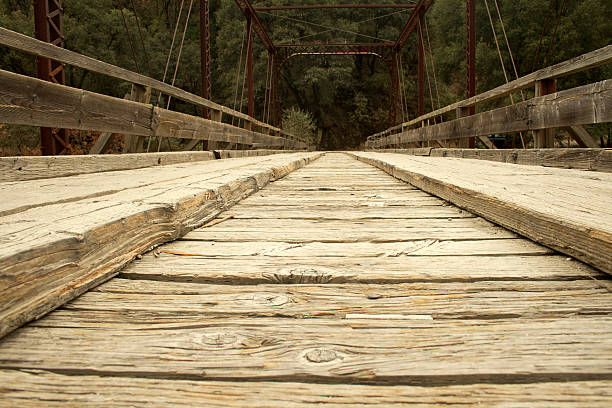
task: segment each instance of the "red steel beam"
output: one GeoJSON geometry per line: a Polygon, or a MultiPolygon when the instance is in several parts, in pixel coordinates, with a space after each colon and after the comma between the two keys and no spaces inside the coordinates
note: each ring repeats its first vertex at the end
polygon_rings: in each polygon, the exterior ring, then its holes
{"type": "Polygon", "coordinates": [[[276,48],[258,17],[255,10],[251,4],[249,0],[234,0],[244,15],[247,19],[251,18],[252,20],[253,29],[256,33],[264,46],[270,54],[275,54],[276,48]]]}
{"type": "MultiPolygon", "coordinates": [[[[209,8],[209,0],[200,0],[200,35],[201,57],[201,73],[202,93],[202,97],[211,100],[211,89],[210,46],[210,31],[209,8]]],[[[203,108],[203,117],[206,119],[210,119],[210,112],[208,108],[203,108]]]]}
{"type": "MultiPolygon", "coordinates": [[[[35,34],[37,39],[60,47],[64,47],[64,39],[62,31],[62,16],[63,12],[61,0],[34,0],[35,24],[35,34]]],[[[65,129],[41,128],[41,151],[43,155],[56,155],[68,152],[69,146],[67,134],[65,129]]],[[[59,62],[50,60],[42,57],[37,57],[36,62],[38,78],[58,84],[65,84],[65,73],[63,64],[59,62]]]]}
{"type": "Polygon", "coordinates": [[[415,4],[339,4],[335,5],[300,5],[257,7],[254,11],[268,11],[291,10],[300,10],[323,9],[344,9],[351,8],[374,9],[410,9],[415,8],[415,4]]]}
{"type": "Polygon", "coordinates": [[[425,91],[424,80],[424,74],[425,70],[424,63],[424,44],[423,37],[424,15],[424,10],[420,8],[418,18],[418,33],[417,37],[418,59],[417,78],[418,100],[418,116],[422,116],[425,112],[424,95],[425,91]]]}
{"type": "Polygon", "coordinates": [[[431,6],[433,4],[433,0],[420,0],[415,6],[415,8],[413,12],[410,16],[408,21],[403,28],[394,45],[394,49],[398,52],[401,50],[412,33],[417,26],[419,19],[419,14],[422,10],[423,13],[427,11],[431,6]]]}
{"type": "Polygon", "coordinates": [[[254,67],[253,44],[253,17],[247,17],[247,38],[248,36],[246,53],[247,55],[246,59],[247,65],[247,78],[248,100],[248,114],[250,117],[254,117],[254,67]]]}
{"type": "MultiPolygon", "coordinates": [[[[467,68],[466,72],[467,76],[466,80],[467,84],[467,99],[476,95],[476,36],[475,31],[476,21],[475,0],[466,0],[466,60],[467,68]]],[[[475,138],[469,138],[469,148],[475,148],[475,138]]],[[[475,106],[470,106],[468,113],[472,116],[475,112],[475,106]]]]}

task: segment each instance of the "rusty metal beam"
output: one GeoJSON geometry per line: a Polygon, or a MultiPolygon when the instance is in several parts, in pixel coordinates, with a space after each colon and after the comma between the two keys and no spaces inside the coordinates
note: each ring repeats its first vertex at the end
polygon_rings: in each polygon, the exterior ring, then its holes
{"type": "Polygon", "coordinates": [[[281,66],[285,64],[290,58],[301,55],[372,55],[382,59],[389,64],[391,56],[393,43],[310,43],[308,44],[282,44],[276,45],[278,53],[278,58],[281,66]]]}
{"type": "Polygon", "coordinates": [[[299,5],[277,6],[257,7],[254,11],[268,11],[291,10],[300,10],[323,9],[351,9],[355,8],[370,9],[410,9],[415,8],[415,4],[337,4],[335,5],[299,5]]]}
{"type": "Polygon", "coordinates": [[[420,12],[426,12],[430,8],[434,1],[432,0],[419,0],[415,7],[413,12],[410,16],[407,23],[404,26],[394,45],[395,51],[399,52],[403,47],[410,36],[418,24],[420,12]]]}
{"type": "Polygon", "coordinates": [[[269,53],[274,54],[276,50],[274,45],[263,25],[259,19],[257,15],[255,10],[249,0],[234,0],[244,15],[247,19],[252,18],[253,29],[262,43],[269,53]]]}
{"type": "MultiPolygon", "coordinates": [[[[209,0],[200,0],[200,36],[201,58],[201,75],[202,97],[211,100],[211,79],[210,34],[209,5],[209,0]]],[[[208,108],[204,107],[203,110],[203,117],[206,119],[210,119],[210,112],[208,108]]]]}
{"type": "Polygon", "coordinates": [[[398,107],[399,93],[400,89],[398,63],[399,53],[394,51],[393,51],[389,62],[388,67],[390,75],[389,101],[390,105],[389,114],[389,121],[392,126],[398,123],[398,107]]]}
{"type": "MultiPolygon", "coordinates": [[[[466,77],[467,99],[476,95],[476,36],[475,31],[476,21],[475,0],[466,0],[466,63],[467,67],[466,71],[467,79],[466,77]]],[[[475,148],[475,138],[469,138],[469,148],[475,148]]],[[[475,107],[471,106],[466,114],[472,115],[475,114],[475,107]]]]}
{"type": "MultiPolygon", "coordinates": [[[[64,39],[62,29],[62,17],[63,11],[61,0],[34,0],[35,24],[35,34],[37,39],[60,47],[64,47],[64,39]]],[[[56,155],[68,152],[70,147],[68,141],[67,133],[65,129],[41,128],[41,150],[43,155],[56,155]]],[[[37,57],[36,62],[38,78],[58,84],[65,84],[65,71],[62,63],[41,57],[37,57]]]]}
{"type": "Polygon", "coordinates": [[[424,59],[424,44],[423,37],[424,15],[424,10],[420,9],[418,12],[418,34],[417,38],[418,58],[417,78],[418,100],[418,116],[424,115],[425,111],[425,106],[424,99],[425,91],[424,78],[425,74],[424,59]]]}
{"type": "Polygon", "coordinates": [[[254,117],[254,68],[253,45],[253,17],[249,16],[247,19],[247,47],[246,51],[247,75],[248,103],[248,114],[250,117],[254,117]]]}

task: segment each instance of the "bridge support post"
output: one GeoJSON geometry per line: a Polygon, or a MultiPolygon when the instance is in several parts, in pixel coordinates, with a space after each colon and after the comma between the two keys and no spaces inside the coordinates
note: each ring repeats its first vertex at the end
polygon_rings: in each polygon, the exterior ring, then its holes
{"type": "MultiPolygon", "coordinates": [[[[35,34],[37,39],[60,47],[64,47],[64,39],[62,29],[62,17],[63,11],[61,0],[34,0],[35,24],[35,34]]],[[[62,129],[44,128],[41,128],[41,150],[43,155],[55,155],[67,152],[69,148],[68,137],[66,130],[62,129]]],[[[36,62],[38,78],[58,84],[65,84],[65,75],[64,66],[62,63],[41,57],[37,57],[36,62]]]]}
{"type": "MultiPolygon", "coordinates": [[[[554,148],[554,129],[540,129],[533,132],[534,138],[534,148],[554,148]]],[[[535,89],[535,96],[537,97],[542,96],[556,92],[556,79],[544,79],[536,82],[535,89]]]]}
{"type": "Polygon", "coordinates": [[[389,69],[390,75],[390,93],[389,97],[390,99],[389,120],[391,127],[397,123],[398,111],[399,87],[398,56],[398,52],[393,51],[391,58],[389,69]]]}
{"type": "MultiPolygon", "coordinates": [[[[210,35],[209,12],[209,0],[200,0],[200,36],[201,58],[201,75],[202,97],[211,100],[211,86],[210,55],[210,35]]],[[[210,119],[210,110],[203,106],[203,117],[206,119],[210,119]]]]}
{"type": "MultiPolygon", "coordinates": [[[[467,99],[476,95],[476,32],[475,34],[476,21],[475,0],[466,0],[466,25],[467,33],[466,37],[467,81],[467,99]]],[[[475,147],[475,138],[468,138],[468,147],[473,148],[475,147]]],[[[469,107],[468,115],[472,115],[475,114],[475,106],[469,107]]]]}
{"type": "Polygon", "coordinates": [[[282,120],[281,105],[280,96],[281,98],[280,89],[280,65],[277,59],[278,58],[274,58],[273,66],[272,85],[272,95],[273,117],[273,122],[275,126],[281,128],[282,126],[282,120]]]}
{"type": "Polygon", "coordinates": [[[248,114],[250,117],[254,117],[254,84],[253,71],[254,67],[253,50],[253,23],[252,18],[250,15],[247,19],[247,35],[248,37],[246,54],[247,52],[247,73],[248,95],[248,114]]]}
{"type": "Polygon", "coordinates": [[[417,44],[418,52],[418,67],[417,71],[418,83],[418,117],[424,115],[425,111],[424,97],[425,93],[424,86],[424,44],[423,37],[424,15],[424,10],[421,8],[419,12],[417,44]]]}

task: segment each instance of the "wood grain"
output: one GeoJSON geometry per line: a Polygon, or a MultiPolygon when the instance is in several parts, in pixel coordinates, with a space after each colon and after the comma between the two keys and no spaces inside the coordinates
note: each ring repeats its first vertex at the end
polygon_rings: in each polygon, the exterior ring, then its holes
{"type": "Polygon", "coordinates": [[[477,406],[554,407],[566,407],[585,406],[607,408],[612,400],[610,390],[612,383],[608,381],[546,382],[541,383],[448,385],[435,387],[421,386],[340,384],[325,384],[294,382],[254,382],[173,380],[57,374],[40,370],[0,370],[0,377],[6,380],[0,392],[6,406],[37,407],[43,405],[47,407],[134,407],[168,406],[185,407],[201,406],[212,407],[230,407],[285,408],[325,406],[332,408],[351,406],[356,407],[384,406],[389,407],[430,407],[443,405],[453,407],[477,406]]]}
{"type": "Polygon", "coordinates": [[[419,124],[424,121],[446,113],[452,112],[459,108],[473,106],[506,96],[526,88],[534,86],[537,81],[547,79],[554,79],[596,67],[612,60],[612,44],[554,65],[539,70],[485,92],[472,97],[433,111],[431,112],[372,136],[374,138],[410,126],[419,124]]]}
{"type": "Polygon", "coordinates": [[[473,149],[429,148],[424,151],[420,149],[386,149],[377,151],[385,153],[397,153],[417,156],[448,157],[484,160],[517,164],[598,171],[612,173],[612,149],[567,148],[545,149],[501,149],[495,150],[473,149]]]}
{"type": "Polygon", "coordinates": [[[612,213],[610,213],[612,192],[612,177],[606,173],[593,174],[574,170],[529,167],[460,159],[415,157],[411,158],[401,155],[373,153],[356,153],[356,157],[373,164],[395,176],[483,217],[561,252],[575,257],[608,273],[612,272],[612,213]]]}
{"type": "MultiPolygon", "coordinates": [[[[150,169],[161,174],[157,183],[140,185],[132,183],[129,177],[125,178],[127,185],[123,191],[104,191],[105,197],[84,199],[78,196],[79,192],[69,189],[68,196],[76,197],[68,204],[52,204],[41,201],[35,207],[0,218],[3,225],[3,235],[0,241],[0,296],[3,300],[0,312],[0,337],[28,321],[39,317],[114,275],[137,255],[156,245],[176,238],[209,220],[244,197],[318,157],[316,152],[258,158],[234,159],[250,161],[250,165],[240,167],[211,180],[189,178],[167,181],[165,169],[150,169]]],[[[219,162],[210,162],[214,166],[220,166],[219,162]]]]}
{"type": "Polygon", "coordinates": [[[127,321],[107,321],[74,327],[55,326],[43,327],[45,321],[24,328],[0,341],[0,368],[44,369],[107,375],[129,375],[135,372],[147,377],[195,379],[301,380],[320,382],[422,384],[441,373],[458,381],[465,375],[474,383],[497,376],[499,382],[512,383],[525,376],[542,382],[560,372],[565,380],[612,380],[611,336],[612,318],[606,316],[549,318],[529,320],[513,319],[478,320],[366,319],[300,319],[299,324],[287,318],[209,318],[199,315],[191,321],[158,321],[137,313],[127,321]]]}
{"type": "MultiPolygon", "coordinates": [[[[611,287],[608,276],[571,258],[567,258],[432,197],[348,155],[331,153],[269,186],[183,238],[150,251],[129,264],[120,275],[0,340],[0,392],[4,401],[34,405],[118,405],[297,406],[322,405],[438,406],[442,405],[607,406],[612,397],[607,387],[612,380],[611,287]]],[[[242,172],[261,170],[275,162],[280,167],[281,154],[243,167],[219,169],[220,176],[198,183],[195,174],[107,195],[122,197],[127,203],[137,190],[143,204],[157,203],[214,183],[227,186],[226,198],[243,196],[254,188],[230,181],[242,172]]],[[[568,183],[567,189],[594,181],[586,177],[568,183]]],[[[512,177],[506,170],[495,168],[501,178],[512,177]]],[[[255,175],[250,182],[263,187],[262,179],[255,175]]],[[[36,208],[13,215],[22,218],[36,208]]]]}
{"type": "Polygon", "coordinates": [[[403,131],[399,133],[371,140],[368,146],[372,148],[382,148],[416,142],[438,140],[456,139],[541,129],[587,124],[603,123],[612,121],[611,99],[612,95],[612,80],[607,80],[539,97],[533,98],[517,104],[464,117],[434,125],[403,131]]]}

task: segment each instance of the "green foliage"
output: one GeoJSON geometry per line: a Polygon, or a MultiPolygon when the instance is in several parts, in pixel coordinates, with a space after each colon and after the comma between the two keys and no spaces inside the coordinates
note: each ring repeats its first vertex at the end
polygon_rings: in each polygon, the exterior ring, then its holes
{"type": "Polygon", "coordinates": [[[295,107],[292,107],[283,111],[283,125],[284,129],[309,145],[316,146],[320,141],[318,137],[316,125],[312,114],[295,107]]]}

